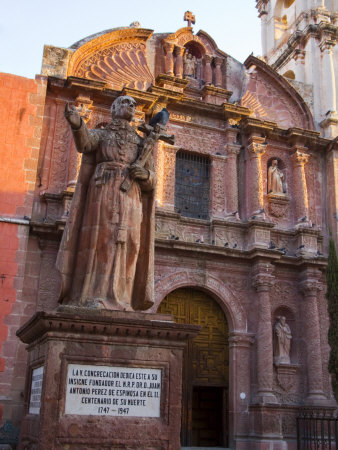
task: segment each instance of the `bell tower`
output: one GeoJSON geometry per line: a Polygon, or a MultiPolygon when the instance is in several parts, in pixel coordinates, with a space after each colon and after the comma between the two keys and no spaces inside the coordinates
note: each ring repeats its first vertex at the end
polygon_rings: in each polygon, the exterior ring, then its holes
{"type": "Polygon", "coordinates": [[[262,53],[266,62],[287,79],[297,89],[312,111],[316,128],[326,138],[334,138],[338,133],[337,94],[337,60],[338,54],[337,43],[337,0],[256,0],[256,4],[261,20],[262,42],[262,53]]]}

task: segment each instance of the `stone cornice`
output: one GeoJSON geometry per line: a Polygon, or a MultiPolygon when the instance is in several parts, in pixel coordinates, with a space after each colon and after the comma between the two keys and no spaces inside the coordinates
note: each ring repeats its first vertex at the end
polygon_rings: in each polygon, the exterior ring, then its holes
{"type": "Polygon", "coordinates": [[[248,117],[241,121],[241,127],[245,134],[249,135],[254,134],[258,134],[260,137],[263,132],[266,136],[266,134],[270,132],[276,127],[277,127],[277,123],[268,121],[262,121],[262,120],[250,117],[248,117]]]}
{"type": "Polygon", "coordinates": [[[277,70],[284,66],[293,56],[299,44],[300,44],[304,47],[311,36],[321,39],[322,35],[325,33],[330,35],[333,45],[336,43],[338,31],[338,27],[332,24],[325,22],[321,22],[318,24],[310,24],[302,31],[297,29],[290,37],[287,43],[287,47],[271,66],[273,69],[277,70]]]}
{"type": "Polygon", "coordinates": [[[289,145],[290,143],[292,146],[297,145],[306,146],[307,143],[312,141],[315,140],[320,137],[320,133],[315,131],[298,128],[294,127],[296,128],[291,128],[287,130],[286,135],[289,145]]]}
{"type": "Polygon", "coordinates": [[[115,340],[121,339],[122,335],[124,340],[132,340],[136,335],[140,340],[145,342],[154,337],[159,341],[170,340],[176,341],[180,345],[184,345],[185,341],[196,336],[202,327],[194,325],[184,325],[175,323],[170,315],[133,312],[127,313],[122,311],[102,310],[95,310],[91,308],[60,306],[56,312],[38,312],[17,331],[17,335],[24,343],[29,344],[33,343],[37,339],[49,335],[58,336],[59,334],[70,339],[74,339],[74,334],[82,336],[96,336],[103,335],[115,340]]]}

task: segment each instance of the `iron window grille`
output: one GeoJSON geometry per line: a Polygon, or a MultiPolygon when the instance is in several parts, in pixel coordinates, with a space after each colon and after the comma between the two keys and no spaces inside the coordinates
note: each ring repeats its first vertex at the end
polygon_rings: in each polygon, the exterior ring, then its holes
{"type": "Polygon", "coordinates": [[[210,161],[208,157],[194,154],[182,151],[179,151],[176,156],[175,200],[175,210],[183,216],[192,218],[205,219],[209,219],[209,197],[210,185],[209,180],[210,176],[210,161]]]}

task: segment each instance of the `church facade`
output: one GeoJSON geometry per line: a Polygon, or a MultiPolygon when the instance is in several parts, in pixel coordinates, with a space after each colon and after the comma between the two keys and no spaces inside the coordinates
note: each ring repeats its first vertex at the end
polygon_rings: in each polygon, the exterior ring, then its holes
{"type": "MultiPolygon", "coordinates": [[[[175,136],[175,145],[159,142],[154,153],[157,174],[155,223],[155,302],[149,313],[171,314],[176,322],[201,326],[201,333],[187,344],[183,365],[181,446],[225,447],[240,449],[296,449],[296,418],[303,407],[319,410],[335,408],[327,365],[330,351],[327,340],[329,321],[325,296],[325,272],[333,197],[328,182],[333,172],[331,154],[338,145],[332,136],[317,130],[317,119],[298,91],[282,76],[260,59],[250,56],[243,65],[218,48],[212,37],[202,30],[195,34],[189,25],[171,34],[158,34],[135,23],[130,26],[106,31],[79,41],[70,48],[45,47],[41,73],[34,81],[2,74],[0,88],[7,99],[9,115],[2,135],[8,151],[4,158],[8,170],[0,175],[5,183],[10,174],[17,181],[1,196],[2,274],[3,303],[1,328],[2,350],[0,378],[3,422],[9,421],[19,428],[21,418],[27,411],[27,387],[24,402],[26,351],[14,333],[37,311],[56,310],[61,278],[55,267],[57,252],[68,216],[81,161],[64,116],[66,102],[73,104],[89,128],[100,128],[109,123],[111,102],[121,94],[133,97],[137,101],[136,126],[166,107],[171,115],[166,131],[175,136]],[[20,144],[23,151],[15,152],[20,144]]],[[[76,432],[72,448],[78,448],[76,432]]],[[[170,440],[161,447],[171,449],[170,440]]]]}

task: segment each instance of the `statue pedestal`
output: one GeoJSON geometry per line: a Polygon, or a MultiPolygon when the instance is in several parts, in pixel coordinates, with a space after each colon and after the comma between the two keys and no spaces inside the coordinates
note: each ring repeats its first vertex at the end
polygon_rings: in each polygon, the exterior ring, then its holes
{"type": "Polygon", "coordinates": [[[175,324],[169,315],[86,309],[82,308],[60,307],[57,312],[37,312],[16,334],[25,343],[29,354],[25,398],[25,415],[22,424],[19,448],[52,449],[77,449],[81,448],[102,449],[120,448],[137,449],[180,449],[182,364],[183,351],[188,339],[196,336],[200,328],[196,326],[175,324]]]}

